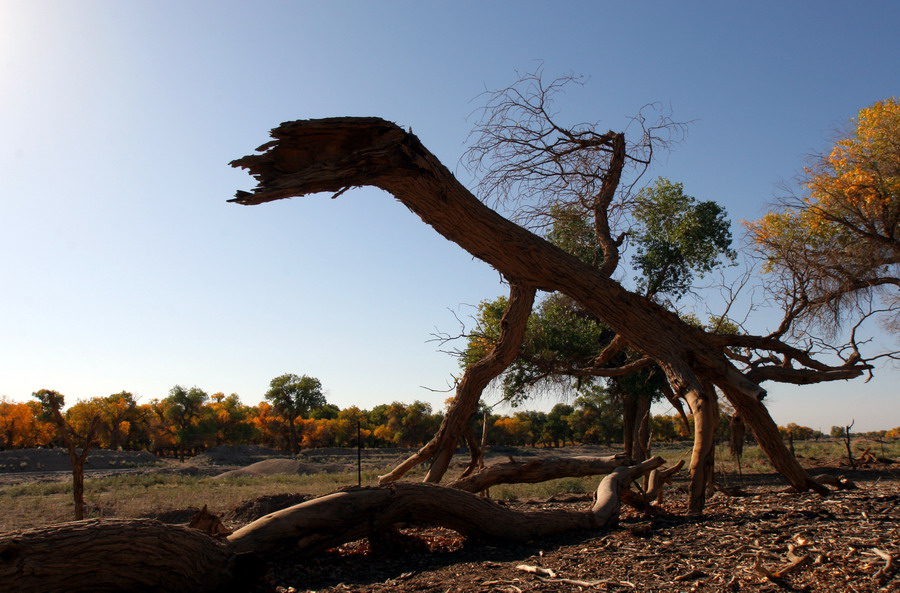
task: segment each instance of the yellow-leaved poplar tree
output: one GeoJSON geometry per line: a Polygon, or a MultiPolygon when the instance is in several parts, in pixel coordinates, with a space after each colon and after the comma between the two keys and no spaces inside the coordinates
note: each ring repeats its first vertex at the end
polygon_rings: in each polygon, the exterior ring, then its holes
{"type": "Polygon", "coordinates": [[[836,142],[830,154],[817,157],[804,171],[803,193],[782,200],[775,209],[759,220],[747,224],[751,236],[766,261],[766,271],[778,276],[797,316],[829,326],[837,326],[861,302],[866,314],[879,310],[892,331],[898,330],[900,239],[900,101],[892,97],[860,110],[851,131],[836,142]]]}

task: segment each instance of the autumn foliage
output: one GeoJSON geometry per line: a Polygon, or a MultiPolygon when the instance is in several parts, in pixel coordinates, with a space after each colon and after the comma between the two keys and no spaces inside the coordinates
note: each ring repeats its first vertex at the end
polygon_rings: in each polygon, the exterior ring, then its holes
{"type": "MultiPolygon", "coordinates": [[[[268,400],[252,406],[243,404],[237,394],[216,393],[208,396],[202,389],[175,386],[167,397],[140,403],[134,395],[125,391],[107,396],[100,396],[76,402],[63,412],[65,422],[76,432],[85,432],[98,417],[95,440],[97,447],[109,449],[146,449],[161,455],[185,454],[220,445],[253,444],[291,451],[291,423],[268,400]]],[[[292,420],[300,448],[356,446],[358,435],[364,447],[417,447],[430,440],[440,424],[443,415],[424,402],[416,401],[409,404],[398,402],[379,405],[367,410],[353,406],[344,409],[325,403],[292,420]]],[[[478,414],[472,420],[479,435],[486,418],[488,443],[501,446],[563,446],[577,443],[611,445],[622,442],[623,434],[621,402],[601,391],[591,397],[576,398],[572,405],[559,403],[549,411],[517,411],[510,414],[478,414]]],[[[0,449],[65,446],[55,423],[46,418],[38,401],[16,402],[0,399],[0,449]]],[[[661,441],[689,438],[685,428],[676,416],[654,416],[654,438],[661,441]]]]}
{"type": "MultiPolygon", "coordinates": [[[[432,436],[440,422],[441,414],[433,412],[430,404],[418,401],[408,404],[397,402],[376,406],[369,411],[353,407],[341,409],[322,400],[321,405],[289,419],[280,413],[277,406],[267,400],[251,406],[243,404],[237,394],[216,393],[210,396],[200,388],[175,386],[166,397],[142,403],[128,391],[75,402],[63,412],[64,422],[75,432],[85,432],[98,417],[95,440],[99,447],[113,449],[146,449],[161,454],[186,453],[220,445],[255,444],[286,450],[292,450],[292,435],[296,435],[299,447],[356,446],[358,435],[365,447],[395,446],[408,447],[419,446],[432,436]]],[[[39,401],[17,402],[0,399],[0,449],[64,446],[65,442],[56,423],[45,414],[39,401]]]]}
{"type": "Polygon", "coordinates": [[[792,296],[790,306],[797,317],[832,325],[838,324],[863,302],[865,312],[882,308],[883,318],[896,330],[899,280],[897,267],[900,262],[900,132],[900,102],[894,97],[860,110],[852,131],[836,142],[830,154],[817,157],[804,171],[801,194],[786,198],[760,220],[746,224],[766,264],[766,270],[780,278],[784,294],[792,296]]]}

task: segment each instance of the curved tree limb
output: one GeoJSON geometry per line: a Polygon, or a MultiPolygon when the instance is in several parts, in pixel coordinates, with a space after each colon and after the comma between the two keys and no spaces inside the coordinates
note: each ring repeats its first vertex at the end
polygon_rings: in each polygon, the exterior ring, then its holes
{"type": "MultiPolygon", "coordinates": [[[[518,353],[524,336],[527,320],[531,313],[535,295],[535,288],[511,282],[509,302],[500,323],[501,330],[497,344],[487,356],[467,369],[457,387],[456,395],[442,422],[438,431],[431,441],[387,474],[379,477],[379,483],[384,484],[398,480],[413,467],[433,458],[433,464],[425,479],[429,482],[438,482],[446,471],[458,441],[476,409],[484,388],[510,365],[518,353]]],[[[473,450],[473,457],[478,454],[473,450]]]]}
{"type": "Polygon", "coordinates": [[[265,554],[289,545],[310,553],[373,535],[396,523],[413,523],[444,527],[470,537],[512,541],[521,541],[577,529],[594,529],[609,526],[617,520],[621,493],[633,479],[657,468],[664,462],[657,457],[637,465],[614,468],[599,484],[595,503],[588,512],[546,511],[524,513],[510,510],[466,491],[431,484],[400,482],[373,488],[351,488],[270,514],[233,533],[226,539],[232,551],[265,554]]]}
{"type": "Polygon", "coordinates": [[[595,228],[595,234],[603,251],[604,259],[599,268],[599,272],[607,276],[611,276],[619,266],[619,253],[618,249],[621,241],[612,239],[608,216],[610,206],[618,188],[625,163],[626,151],[625,137],[623,133],[612,134],[612,154],[608,168],[602,177],[601,188],[593,203],[593,209],[595,228]]]}

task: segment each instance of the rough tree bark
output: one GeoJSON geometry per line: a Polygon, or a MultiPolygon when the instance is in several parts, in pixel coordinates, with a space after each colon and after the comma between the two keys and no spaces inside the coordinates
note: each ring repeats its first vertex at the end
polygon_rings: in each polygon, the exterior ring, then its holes
{"type": "MultiPolygon", "coordinates": [[[[235,160],[231,165],[249,169],[259,183],[252,192],[239,192],[232,201],[248,205],[322,192],[341,193],[354,186],[372,185],[388,191],[442,235],[497,269],[513,284],[566,293],[599,318],[641,352],[662,364],[679,367],[690,383],[699,384],[698,376],[720,387],[751,428],[775,466],[797,490],[813,489],[823,493],[827,490],[811,479],[778,439],[771,440],[778,428],[761,402],[764,390],[741,374],[722,351],[732,337],[716,337],[684,323],[676,315],[643,296],[628,291],[613,280],[523,228],[515,225],[481,203],[413,136],[392,123],[376,118],[332,118],[287,122],[271,132],[275,139],[259,148],[262,153],[235,160]]],[[[843,379],[859,376],[864,370],[850,365],[837,370],[843,379]]]]}
{"type": "Polygon", "coordinates": [[[194,530],[150,520],[89,520],[0,535],[0,590],[21,593],[143,592],[151,591],[184,592],[245,591],[248,581],[261,576],[262,558],[286,550],[309,555],[343,543],[376,535],[400,522],[446,527],[469,537],[505,541],[521,541],[573,530],[592,530],[616,524],[622,495],[632,480],[662,465],[662,458],[654,458],[632,467],[614,467],[598,486],[596,501],[588,511],[516,512],[464,491],[430,484],[400,483],[371,488],[350,488],[273,513],[239,529],[222,542],[194,530]]]}
{"type": "Polygon", "coordinates": [[[93,519],[0,535],[0,590],[12,593],[48,593],[52,592],[95,593],[126,591],[223,591],[235,578],[236,558],[227,546],[195,530],[148,520],[93,519]]]}

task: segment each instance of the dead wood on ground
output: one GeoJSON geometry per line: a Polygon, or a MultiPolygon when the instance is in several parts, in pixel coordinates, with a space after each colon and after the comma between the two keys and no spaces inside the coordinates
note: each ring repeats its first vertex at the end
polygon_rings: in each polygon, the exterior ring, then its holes
{"type": "Polygon", "coordinates": [[[589,510],[522,512],[511,510],[466,491],[429,484],[397,483],[382,487],[350,488],[269,514],[234,532],[222,542],[193,529],[146,520],[89,520],[0,535],[0,591],[23,593],[134,591],[163,590],[172,592],[226,591],[240,584],[235,577],[252,574],[259,558],[286,552],[312,554],[349,542],[378,535],[399,523],[443,527],[475,539],[506,541],[524,541],[575,530],[593,530],[617,524],[622,494],[633,480],[660,466],[664,461],[657,457],[631,467],[617,467],[599,483],[595,503],[589,510]]]}
{"type": "Polygon", "coordinates": [[[536,483],[564,477],[575,477],[608,474],[616,468],[632,465],[632,461],[623,454],[601,457],[583,456],[561,457],[551,457],[522,461],[512,461],[490,464],[478,471],[449,483],[448,487],[464,490],[468,492],[479,492],[499,484],[536,483]]]}

